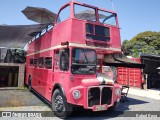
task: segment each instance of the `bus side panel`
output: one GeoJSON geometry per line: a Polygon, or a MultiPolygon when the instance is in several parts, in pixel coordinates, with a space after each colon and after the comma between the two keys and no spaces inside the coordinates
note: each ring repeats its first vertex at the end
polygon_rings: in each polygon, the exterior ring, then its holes
{"type": "Polygon", "coordinates": [[[52,68],[51,69],[47,69],[45,66],[44,64],[44,66],[42,70],[43,70],[42,74],[41,83],[42,87],[41,90],[42,88],[42,93],[41,93],[43,96],[44,97],[48,100],[52,99],[51,98],[52,91],[53,85],[53,73],[54,75],[53,71],[54,61],[53,54],[53,50],[49,50],[49,51],[41,53],[41,56],[44,56],[44,59],[47,55],[48,57],[52,57],[52,68]]]}
{"type": "Polygon", "coordinates": [[[45,75],[44,82],[44,87],[43,90],[44,96],[49,102],[51,99],[52,94],[53,82],[53,74],[54,74],[52,70],[53,69],[49,70],[44,70],[44,77],[45,75]]]}
{"type": "Polygon", "coordinates": [[[119,28],[110,27],[111,37],[111,45],[113,48],[117,48],[121,49],[121,45],[120,34],[119,28]]]}
{"type": "Polygon", "coordinates": [[[66,41],[70,42],[71,36],[72,35],[71,32],[71,27],[72,21],[73,20],[69,19],[56,25],[53,29],[52,38],[51,37],[52,41],[52,44],[51,42],[52,46],[60,45],[62,42],[66,42],[66,41]]]}

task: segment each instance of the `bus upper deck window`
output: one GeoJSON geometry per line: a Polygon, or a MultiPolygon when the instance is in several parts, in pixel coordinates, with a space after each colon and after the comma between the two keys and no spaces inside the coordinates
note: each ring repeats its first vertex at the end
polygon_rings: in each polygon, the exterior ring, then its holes
{"type": "Polygon", "coordinates": [[[57,18],[56,23],[59,23],[64,21],[70,17],[70,6],[68,6],[66,7],[60,11],[60,12],[57,18]]]}
{"type": "Polygon", "coordinates": [[[99,10],[98,13],[99,17],[99,21],[104,24],[106,24],[116,26],[116,14],[103,11],[99,10]]]}
{"type": "Polygon", "coordinates": [[[92,21],[96,21],[96,13],[94,8],[90,8],[90,7],[83,6],[76,4],[74,6],[74,14],[76,18],[86,20],[92,21]]]}

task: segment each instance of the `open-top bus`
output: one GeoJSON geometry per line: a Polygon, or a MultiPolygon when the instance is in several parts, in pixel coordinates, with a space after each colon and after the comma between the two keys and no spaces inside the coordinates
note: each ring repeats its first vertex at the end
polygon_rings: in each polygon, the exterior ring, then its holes
{"type": "Polygon", "coordinates": [[[48,30],[36,39],[28,44],[27,56],[26,61],[26,78],[25,82],[28,86],[30,91],[33,90],[40,94],[44,99],[51,103],[54,114],[59,117],[65,117],[71,114],[74,106],[83,106],[84,109],[91,109],[94,111],[98,111],[107,110],[111,107],[113,109],[117,107],[120,101],[121,95],[121,86],[115,83],[114,83],[113,79],[106,75],[101,72],[104,55],[108,54],[121,53],[121,46],[120,35],[117,17],[117,14],[114,12],[102,9],[92,6],[77,2],[72,1],[63,6],[59,11],[55,20],[54,25],[50,30],[48,30]],[[97,61],[99,61],[99,71],[96,70],[97,65],[97,61]]]}

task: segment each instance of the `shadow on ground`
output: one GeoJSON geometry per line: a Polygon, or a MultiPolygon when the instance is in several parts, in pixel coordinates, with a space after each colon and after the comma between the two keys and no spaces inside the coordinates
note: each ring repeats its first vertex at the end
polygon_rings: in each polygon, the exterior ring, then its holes
{"type": "Polygon", "coordinates": [[[130,105],[134,105],[143,104],[150,103],[148,102],[143,100],[139,100],[134,98],[128,98],[129,101],[127,101],[123,103],[121,101],[121,103],[118,108],[117,111],[126,111],[130,110],[129,107],[130,105]]]}
{"type": "MultiPolygon", "coordinates": [[[[49,104],[47,103],[40,97],[35,93],[34,92],[30,93],[27,88],[24,90],[0,90],[0,107],[15,107],[26,106],[44,106],[45,105],[49,106],[49,104]]],[[[135,98],[137,97],[130,97],[128,98],[129,102],[125,102],[120,104],[120,105],[116,111],[109,111],[93,112],[90,110],[84,110],[84,109],[80,107],[75,109],[74,110],[72,114],[68,119],[76,119],[84,117],[85,118],[91,118],[98,117],[98,119],[111,118],[123,116],[127,116],[126,111],[132,111],[134,110],[130,110],[129,107],[131,105],[145,104],[149,102],[143,100],[137,99],[135,98]]]]}
{"type": "Polygon", "coordinates": [[[94,112],[90,110],[85,110],[82,108],[76,108],[76,109],[68,119],[74,119],[76,117],[77,119],[77,117],[81,118],[82,117],[86,118],[90,118],[94,119],[94,117],[99,119],[103,118],[101,119],[108,118],[121,117],[123,116],[128,117],[126,116],[130,117],[133,112],[136,112],[134,111],[129,111],[129,107],[130,105],[145,104],[149,102],[147,102],[142,100],[138,100],[133,98],[128,98],[129,102],[120,103],[120,105],[116,111],[112,111],[110,110],[108,111],[94,112]]]}

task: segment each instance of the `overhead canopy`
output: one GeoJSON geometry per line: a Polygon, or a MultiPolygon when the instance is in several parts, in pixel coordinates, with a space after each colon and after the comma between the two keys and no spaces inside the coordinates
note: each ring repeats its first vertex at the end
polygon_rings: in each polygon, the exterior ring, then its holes
{"type": "Polygon", "coordinates": [[[8,25],[6,26],[0,25],[0,47],[15,48],[23,48],[25,45],[27,43],[32,39],[35,34],[36,36],[36,34],[41,32],[43,29],[48,28],[46,27],[50,24],[38,24],[34,25],[8,25]]]}
{"type": "Polygon", "coordinates": [[[52,12],[45,8],[33,7],[28,6],[28,7],[25,8],[22,12],[27,18],[33,21],[40,23],[53,23],[56,17],[56,14],[52,12]]]}
{"type": "Polygon", "coordinates": [[[136,68],[143,68],[146,66],[144,64],[138,63],[132,60],[131,60],[124,55],[122,54],[107,54],[106,56],[105,54],[104,61],[104,65],[110,66],[121,67],[136,68]]]}
{"type": "Polygon", "coordinates": [[[143,53],[139,56],[142,58],[151,59],[152,60],[156,60],[160,61],[160,54],[156,55],[158,54],[143,54],[143,53]]]}
{"type": "Polygon", "coordinates": [[[156,74],[160,73],[158,72],[160,68],[160,55],[148,54],[142,54],[140,55],[142,63],[147,65],[147,66],[143,71],[144,73],[149,74],[156,74]]]}

